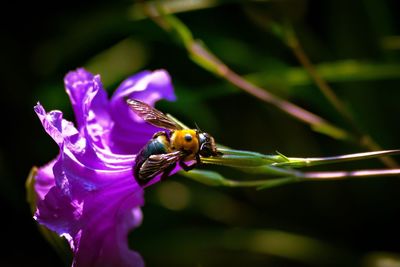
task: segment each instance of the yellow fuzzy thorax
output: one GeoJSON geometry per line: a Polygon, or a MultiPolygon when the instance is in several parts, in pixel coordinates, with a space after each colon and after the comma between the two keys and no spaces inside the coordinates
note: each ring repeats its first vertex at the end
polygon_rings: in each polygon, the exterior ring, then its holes
{"type": "Polygon", "coordinates": [[[186,129],[184,130],[177,130],[172,133],[170,140],[171,146],[173,150],[179,150],[190,151],[191,153],[190,155],[185,158],[185,160],[191,160],[195,158],[195,154],[198,152],[199,148],[199,142],[197,134],[195,130],[190,129],[186,129]],[[189,134],[192,138],[188,138],[189,134]],[[190,139],[192,140],[187,140],[190,139]]]}

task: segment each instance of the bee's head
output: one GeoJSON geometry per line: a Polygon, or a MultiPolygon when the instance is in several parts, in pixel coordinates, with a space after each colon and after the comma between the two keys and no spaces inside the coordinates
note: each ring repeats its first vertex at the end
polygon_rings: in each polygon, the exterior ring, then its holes
{"type": "Polygon", "coordinates": [[[204,157],[207,157],[220,155],[220,152],[218,152],[215,141],[213,137],[207,133],[199,131],[198,130],[199,142],[199,154],[204,157]]]}

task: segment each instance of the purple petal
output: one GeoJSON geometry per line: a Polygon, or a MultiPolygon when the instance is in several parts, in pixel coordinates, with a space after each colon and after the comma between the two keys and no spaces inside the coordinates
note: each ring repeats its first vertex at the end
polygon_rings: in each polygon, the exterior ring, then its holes
{"type": "Polygon", "coordinates": [[[72,233],[76,232],[76,227],[82,212],[82,208],[80,204],[76,202],[71,201],[71,199],[61,191],[58,187],[54,186],[50,190],[43,200],[38,201],[37,206],[37,210],[34,216],[35,220],[44,225],[51,230],[55,232],[61,236],[65,236],[70,242],[72,233]]]}
{"type": "MultiPolygon", "coordinates": [[[[139,254],[129,249],[127,239],[129,231],[140,225],[142,218],[140,207],[144,204],[143,190],[133,179],[132,168],[136,154],[158,129],[144,122],[131,111],[124,101],[126,97],[139,99],[151,105],[162,98],[169,100],[175,99],[170,77],[166,71],[161,70],[152,72],[146,71],[125,80],[116,91],[110,103],[98,75],[94,76],[82,68],[67,74],[64,80],[67,92],[70,97],[77,121],[78,129],[70,122],[63,119],[60,111],[46,112],[40,104],[35,106],[35,110],[45,130],[59,146],[60,153],[57,159],[39,169],[35,183],[35,189],[38,195],[37,209],[35,219],[68,240],[74,253],[73,266],[144,266],[143,261],[139,254]]],[[[159,181],[160,175],[150,181],[147,186],[159,181]]]]}
{"type": "Polygon", "coordinates": [[[79,138],[79,134],[75,127],[74,127],[72,123],[62,119],[62,112],[56,110],[46,113],[43,107],[39,102],[34,108],[34,109],[40,120],[45,130],[54,140],[60,146],[64,141],[66,139],[76,140],[76,138],[79,138]]]}
{"type": "Polygon", "coordinates": [[[129,249],[127,237],[129,232],[140,225],[142,218],[140,207],[143,203],[143,191],[136,187],[132,187],[133,184],[130,179],[125,179],[121,177],[122,182],[110,184],[110,186],[98,191],[87,195],[80,201],[70,199],[55,187],[46,196],[44,201],[39,202],[38,211],[35,217],[39,222],[60,235],[66,237],[69,241],[74,253],[74,262],[73,266],[143,266],[143,261],[139,254],[129,249]]]}
{"type": "Polygon", "coordinates": [[[143,266],[143,262],[139,254],[130,250],[128,246],[128,232],[141,224],[142,218],[142,214],[139,206],[143,205],[143,198],[142,191],[138,188],[134,191],[130,180],[127,180],[131,183],[120,183],[107,188],[106,190],[89,195],[84,201],[83,212],[80,221],[87,225],[78,233],[80,238],[76,240],[75,262],[77,266],[143,266]],[[132,190],[123,188],[130,185],[132,190]]]}
{"type": "Polygon", "coordinates": [[[109,105],[106,92],[103,88],[99,75],[94,76],[82,68],[75,71],[69,72],[64,79],[66,90],[70,98],[72,104],[79,129],[86,132],[86,137],[91,145],[94,145],[100,148],[108,148],[108,138],[107,136],[112,126],[112,122],[109,113],[109,105]]]}
{"type": "MultiPolygon", "coordinates": [[[[141,223],[142,217],[140,209],[144,202],[143,191],[134,181],[132,174],[132,166],[135,158],[131,155],[116,155],[101,149],[93,149],[77,131],[70,122],[62,119],[62,113],[58,111],[46,112],[39,103],[35,109],[45,129],[58,144],[60,148],[60,154],[53,166],[53,172],[56,185],[51,188],[43,199],[39,201],[35,219],[50,229],[67,238],[74,252],[74,266],[143,266],[143,262],[139,254],[129,249],[127,239],[128,232],[141,223]]],[[[50,176],[49,166],[42,171],[50,176]]]]}
{"type": "Polygon", "coordinates": [[[153,106],[157,100],[164,99],[171,101],[175,100],[175,97],[170,76],[165,70],[158,70],[152,72],[148,71],[144,71],[125,80],[115,92],[111,99],[110,108],[111,115],[114,125],[110,135],[110,141],[114,152],[122,154],[132,154],[137,153],[152,136],[156,132],[162,130],[146,123],[142,119],[135,115],[125,102],[125,98],[134,98],[145,102],[153,106]]]}
{"type": "Polygon", "coordinates": [[[44,166],[38,169],[38,171],[35,178],[35,183],[34,188],[35,186],[35,191],[39,200],[43,200],[45,196],[49,191],[55,184],[54,176],[53,171],[53,167],[56,161],[55,159],[44,166]]]}
{"type": "Polygon", "coordinates": [[[85,70],[86,69],[81,68],[70,72],[65,76],[64,81],[66,91],[70,98],[71,103],[74,111],[77,124],[80,129],[85,122],[85,119],[83,114],[84,112],[83,108],[84,102],[87,97],[86,95],[89,90],[93,90],[94,85],[93,80],[94,76],[90,73],[85,70]]]}

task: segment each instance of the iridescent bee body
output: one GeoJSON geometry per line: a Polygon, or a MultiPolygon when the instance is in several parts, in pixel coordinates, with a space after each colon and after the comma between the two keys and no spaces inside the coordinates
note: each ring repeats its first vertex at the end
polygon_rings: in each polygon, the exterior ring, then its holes
{"type": "Polygon", "coordinates": [[[127,99],[127,103],[134,112],[145,121],[155,126],[166,129],[167,130],[157,132],[139,152],[136,158],[135,164],[133,168],[134,176],[137,182],[142,186],[147,184],[154,177],[162,173],[161,179],[165,179],[175,167],[177,162],[184,170],[188,171],[201,163],[200,157],[206,157],[217,156],[223,154],[218,151],[213,137],[207,133],[201,131],[197,129],[187,129],[163,113],[143,102],[133,99],[127,99]],[[195,160],[195,163],[189,166],[186,162],[195,160]]]}

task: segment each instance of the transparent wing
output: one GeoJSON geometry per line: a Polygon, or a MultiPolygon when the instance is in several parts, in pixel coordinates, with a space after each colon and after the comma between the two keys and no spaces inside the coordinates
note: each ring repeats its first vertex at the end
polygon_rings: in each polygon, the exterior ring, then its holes
{"type": "Polygon", "coordinates": [[[133,99],[127,99],[126,101],[130,108],[139,116],[144,120],[149,123],[155,126],[171,130],[179,130],[183,129],[182,126],[177,123],[171,119],[166,115],[160,111],[141,101],[133,99]]]}
{"type": "Polygon", "coordinates": [[[139,176],[143,179],[150,179],[161,173],[167,169],[169,167],[181,159],[181,157],[185,154],[181,151],[176,151],[169,153],[165,154],[151,155],[142,165],[139,170],[139,176]]]}

